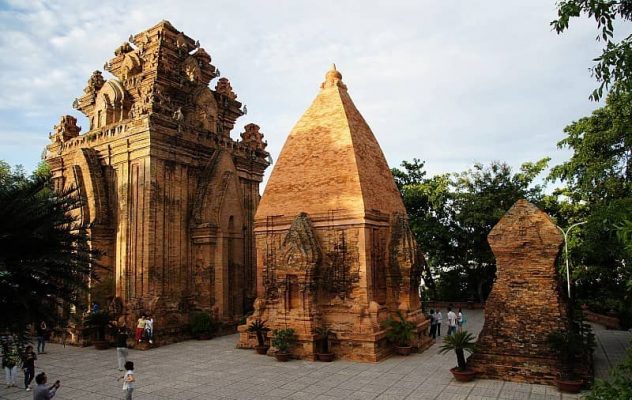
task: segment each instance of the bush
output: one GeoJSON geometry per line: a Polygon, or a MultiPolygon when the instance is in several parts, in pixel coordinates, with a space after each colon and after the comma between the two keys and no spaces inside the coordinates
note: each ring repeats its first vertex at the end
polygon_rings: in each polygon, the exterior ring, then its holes
{"type": "Polygon", "coordinates": [[[395,319],[390,316],[384,323],[385,328],[389,329],[386,335],[388,342],[394,343],[398,346],[402,347],[406,347],[410,345],[410,343],[414,336],[416,326],[413,322],[407,321],[401,311],[398,311],[397,315],[397,319],[395,319]]]}
{"type": "Polygon", "coordinates": [[[274,329],[273,334],[272,345],[277,348],[280,353],[288,353],[290,348],[296,341],[296,333],[294,329],[290,328],[284,329],[274,329]]]}
{"type": "Polygon", "coordinates": [[[627,358],[620,364],[609,371],[609,379],[605,380],[597,379],[590,394],[584,398],[587,400],[625,400],[632,399],[632,347],[627,349],[627,358]]]}
{"type": "Polygon", "coordinates": [[[192,331],[193,336],[198,337],[211,336],[217,330],[217,325],[209,313],[205,312],[197,312],[191,314],[190,319],[191,333],[192,331]]]}

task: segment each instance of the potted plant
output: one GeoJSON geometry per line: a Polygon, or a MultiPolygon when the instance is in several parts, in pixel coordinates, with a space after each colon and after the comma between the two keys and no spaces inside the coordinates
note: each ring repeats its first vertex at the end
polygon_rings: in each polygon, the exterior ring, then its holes
{"type": "Polygon", "coordinates": [[[275,329],[273,332],[272,346],[273,346],[278,350],[275,354],[276,359],[283,362],[289,360],[291,356],[289,352],[290,347],[295,343],[296,339],[296,334],[294,329],[290,328],[283,329],[275,329]]]}
{"type": "Polygon", "coordinates": [[[199,340],[207,340],[211,338],[216,329],[216,325],[213,320],[210,314],[205,312],[197,312],[190,315],[190,323],[192,335],[199,340]]]}
{"type": "Polygon", "coordinates": [[[257,343],[258,343],[255,347],[256,352],[263,355],[267,353],[269,346],[266,345],[265,340],[267,334],[270,330],[266,325],[266,321],[262,321],[261,319],[257,319],[251,323],[246,330],[250,333],[255,333],[257,338],[257,343]]]}
{"type": "Polygon", "coordinates": [[[442,354],[452,350],[455,352],[457,359],[457,366],[450,370],[457,381],[464,382],[470,382],[475,376],[476,372],[468,369],[466,363],[464,351],[471,353],[475,351],[475,339],[473,335],[467,331],[455,332],[450,336],[445,337],[439,353],[442,354]]]}
{"type": "Polygon", "coordinates": [[[398,354],[406,356],[410,354],[412,350],[410,343],[414,336],[416,327],[413,322],[406,320],[402,312],[398,310],[397,314],[397,318],[395,319],[390,316],[384,323],[385,327],[389,329],[386,335],[388,341],[394,344],[395,349],[398,354]]]}
{"type": "Polygon", "coordinates": [[[325,362],[331,362],[335,357],[334,353],[331,352],[331,344],[330,339],[336,337],[336,333],[324,325],[320,327],[316,328],[315,332],[319,337],[319,342],[320,352],[316,352],[317,360],[325,362]]]}
{"type": "Polygon", "coordinates": [[[86,316],[84,323],[89,330],[91,331],[93,343],[96,349],[100,350],[109,349],[109,344],[106,338],[106,329],[110,326],[111,320],[111,315],[105,309],[100,311],[92,312],[86,316]]]}
{"type": "Polygon", "coordinates": [[[562,364],[560,377],[555,380],[555,384],[561,391],[571,393],[579,393],[583,385],[583,380],[576,375],[574,366],[581,358],[586,348],[586,345],[581,334],[572,330],[568,331],[558,331],[550,333],[547,338],[547,342],[551,348],[559,354],[562,364]]]}

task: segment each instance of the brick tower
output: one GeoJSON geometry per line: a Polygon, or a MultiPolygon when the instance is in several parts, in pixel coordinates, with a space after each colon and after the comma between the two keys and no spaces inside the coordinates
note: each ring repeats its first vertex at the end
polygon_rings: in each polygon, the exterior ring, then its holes
{"type": "Polygon", "coordinates": [[[75,100],[74,107],[89,119],[89,131],[82,135],[74,117],[64,116],[52,135],[46,158],[51,167],[56,188],[77,186],[85,203],[80,216],[93,246],[104,252],[100,262],[111,270],[100,281],[113,283],[111,309],[127,317],[129,324],[143,311],[155,316],[157,336],[165,341],[176,338],[187,323],[189,310],[207,310],[223,321],[233,321],[251,307],[256,291],[255,246],[253,234],[254,214],[259,201],[259,183],[268,164],[264,141],[257,125],[248,124],[239,142],[230,138],[230,134],[237,118],[245,114],[227,78],[219,78],[213,91],[208,84],[220,74],[211,63],[211,57],[197,42],[176,29],[166,20],[146,31],[132,36],[115,51],[115,56],[103,67],[114,76],[106,80],[99,70],[93,73],[82,96],[75,100]]]}
{"type": "MultiPolygon", "coordinates": [[[[400,310],[417,325],[418,333],[413,345],[424,348],[428,341],[420,335],[428,323],[421,314],[418,293],[423,256],[419,253],[408,225],[406,211],[384,156],[371,130],[352,102],[340,73],[333,67],[328,73],[317,97],[295,126],[287,139],[267,185],[255,218],[258,275],[255,311],[249,322],[257,318],[265,319],[271,328],[293,327],[299,335],[299,344],[293,353],[298,357],[313,358],[315,350],[315,327],[326,326],[337,333],[332,349],[338,357],[367,361],[378,361],[391,353],[382,324],[388,316],[400,310]]],[[[250,347],[253,341],[242,325],[240,347],[250,347]]]]}
{"type": "Polygon", "coordinates": [[[548,215],[526,200],[518,200],[489,233],[488,240],[496,258],[497,266],[496,280],[485,306],[485,324],[479,335],[476,352],[468,359],[468,366],[477,372],[479,377],[531,383],[550,384],[560,375],[561,364],[559,357],[547,343],[548,334],[569,329],[569,319],[566,298],[561,292],[556,263],[563,237],[548,215]]]}

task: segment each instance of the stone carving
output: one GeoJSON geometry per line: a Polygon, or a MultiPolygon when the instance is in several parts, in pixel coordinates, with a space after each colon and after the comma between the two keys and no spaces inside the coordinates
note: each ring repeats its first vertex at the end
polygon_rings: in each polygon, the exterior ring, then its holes
{"type": "Polygon", "coordinates": [[[207,87],[216,70],[210,56],[191,39],[164,20],[151,28],[132,37],[136,50],[129,42],[119,46],[106,68],[115,77],[106,81],[98,70],[93,73],[82,96],[75,100],[76,108],[90,120],[90,130],[81,136],[75,117],[64,116],[51,135],[47,156],[57,191],[74,184],[85,201],[78,218],[84,223],[91,245],[104,253],[99,262],[110,271],[103,274],[115,281],[115,291],[110,295],[120,299],[122,306],[115,311],[132,327],[137,314],[150,311],[156,315],[157,338],[164,343],[187,337],[186,326],[189,311],[206,310],[225,322],[235,321],[250,309],[256,296],[255,240],[253,236],[254,214],[259,201],[259,186],[268,163],[264,147],[254,149],[229,137],[236,121],[241,115],[241,103],[207,87]],[[219,126],[223,135],[216,134],[219,126]]]}
{"type": "Polygon", "coordinates": [[[238,96],[234,93],[229,80],[226,78],[220,78],[215,88],[216,92],[225,96],[232,100],[235,100],[238,96]]]}
{"type": "Polygon", "coordinates": [[[549,217],[535,206],[525,200],[518,200],[501,219],[488,235],[488,240],[496,258],[497,270],[495,282],[486,303],[485,312],[486,316],[483,329],[479,335],[477,350],[468,360],[468,364],[480,377],[532,383],[551,384],[560,373],[560,361],[546,342],[548,333],[568,329],[569,321],[566,300],[561,289],[559,276],[556,267],[556,261],[563,239],[561,234],[549,217]]]}
{"type": "Polygon", "coordinates": [[[245,131],[241,134],[241,138],[243,143],[250,148],[255,149],[264,150],[267,146],[267,141],[263,141],[264,134],[260,132],[260,127],[253,123],[248,124],[244,127],[245,131]]]}
{"type": "MultiPolygon", "coordinates": [[[[329,71],[319,95],[292,130],[268,183],[255,217],[255,231],[258,260],[258,279],[262,282],[257,291],[257,314],[255,318],[266,319],[271,328],[294,328],[298,335],[298,344],[292,353],[299,357],[313,359],[317,344],[316,326],[327,326],[338,334],[332,349],[338,357],[366,361],[377,361],[389,355],[392,347],[386,343],[383,321],[399,310],[417,326],[413,346],[424,350],[431,340],[424,334],[428,323],[421,313],[418,289],[421,258],[407,223],[405,209],[387,163],[373,134],[349,97],[338,71],[329,71]]],[[[258,127],[248,125],[242,137],[244,144],[257,149],[261,144],[258,127]]],[[[253,346],[245,325],[240,326],[240,348],[253,346]]]]}
{"type": "Polygon", "coordinates": [[[77,126],[77,119],[70,115],[66,115],[61,117],[59,124],[54,126],[54,134],[49,138],[56,142],[64,142],[79,136],[80,131],[81,127],[77,126]]]}

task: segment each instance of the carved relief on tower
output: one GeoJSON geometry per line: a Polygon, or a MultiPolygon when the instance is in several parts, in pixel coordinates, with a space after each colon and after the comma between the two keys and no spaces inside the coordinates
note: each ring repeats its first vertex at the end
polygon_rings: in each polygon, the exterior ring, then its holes
{"type": "Polygon", "coordinates": [[[92,73],[92,74],[89,80],[88,80],[86,88],[84,88],[84,93],[89,94],[96,94],[104,85],[105,81],[102,75],[101,71],[97,70],[92,73]]]}
{"type": "Polygon", "coordinates": [[[287,274],[300,275],[304,276],[307,281],[311,281],[315,278],[322,256],[322,252],[310,220],[306,213],[301,213],[296,218],[292,224],[282,244],[281,251],[281,262],[277,266],[277,270],[285,272],[287,274]]]}
{"type": "Polygon", "coordinates": [[[137,52],[132,52],[125,54],[120,70],[120,79],[125,80],[135,75],[139,74],[142,70],[142,65],[141,60],[137,52]]]}
{"type": "Polygon", "coordinates": [[[125,90],[119,80],[108,80],[97,94],[94,111],[90,117],[91,129],[100,128],[105,126],[122,120],[128,117],[129,108],[128,99],[125,90]]]}
{"type": "Polygon", "coordinates": [[[196,128],[214,132],[216,131],[218,112],[218,106],[212,93],[208,87],[205,87],[198,90],[197,94],[194,98],[194,110],[190,117],[189,123],[196,128]]]}
{"type": "Polygon", "coordinates": [[[201,76],[201,70],[197,60],[194,56],[190,56],[182,63],[182,72],[184,77],[189,81],[193,83],[199,83],[201,76]]]}

